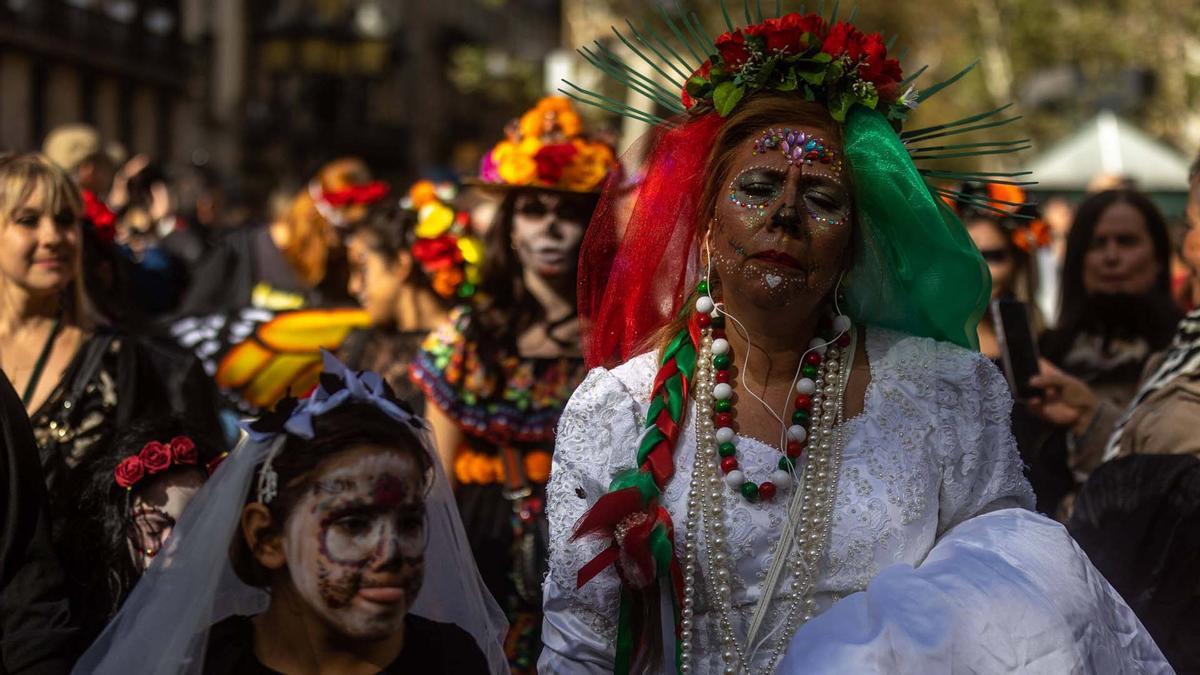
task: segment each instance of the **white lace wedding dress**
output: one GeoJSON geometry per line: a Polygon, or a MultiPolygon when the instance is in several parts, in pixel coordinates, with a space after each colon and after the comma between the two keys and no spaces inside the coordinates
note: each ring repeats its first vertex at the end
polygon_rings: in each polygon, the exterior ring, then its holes
{"type": "MultiPolygon", "coordinates": [[[[984,357],[955,346],[872,328],[865,333],[871,376],[863,413],[848,421],[829,547],[821,559],[815,594],[820,613],[797,631],[778,673],[993,673],[997,672],[1080,673],[1172,672],[1137,619],[1060,526],[1027,510],[1033,502],[1009,426],[1011,398],[1001,374],[984,357]]],[[[654,354],[645,354],[613,370],[594,369],[572,397],[561,419],[548,492],[551,545],[550,571],[545,582],[544,650],[538,667],[542,673],[611,673],[618,604],[618,578],[611,568],[576,590],[575,573],[605,545],[595,540],[568,541],[575,521],[605,492],[613,475],[632,466],[657,365],[654,354]]],[[[786,513],[786,499],[753,505],[731,490],[724,495],[727,551],[736,580],[733,585],[734,627],[742,640],[762,588],[786,513]]],[[[696,450],[694,405],[675,453],[676,472],[663,497],[675,523],[678,551],[682,549],[685,504],[696,450]]],[[[693,673],[724,673],[717,622],[702,592],[697,592],[693,673]]],[[[767,475],[779,459],[778,450],[744,437],[737,455],[748,476],[767,475]]],[[[753,672],[759,672],[782,643],[773,639],[756,652],[753,672]]]]}

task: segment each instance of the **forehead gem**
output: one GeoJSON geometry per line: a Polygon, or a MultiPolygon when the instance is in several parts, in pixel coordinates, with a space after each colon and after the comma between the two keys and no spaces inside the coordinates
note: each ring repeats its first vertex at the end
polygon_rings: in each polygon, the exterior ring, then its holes
{"type": "Polygon", "coordinates": [[[769,151],[778,149],[792,166],[810,165],[817,163],[831,165],[840,170],[840,164],[833,151],[828,148],[822,140],[806,132],[782,128],[771,128],[764,131],[755,141],[753,155],[765,154],[769,151]]]}

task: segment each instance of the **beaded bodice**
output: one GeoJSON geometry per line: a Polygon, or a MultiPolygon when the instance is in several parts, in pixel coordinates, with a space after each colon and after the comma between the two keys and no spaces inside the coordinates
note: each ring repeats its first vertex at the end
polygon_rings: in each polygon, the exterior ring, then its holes
{"type": "MultiPolygon", "coordinates": [[[[819,560],[813,597],[819,614],[841,597],[862,590],[879,571],[892,564],[918,565],[943,531],[972,516],[995,509],[1033,504],[1009,427],[1010,396],[1004,380],[992,364],[979,355],[951,345],[870,328],[866,335],[871,378],[863,413],[838,427],[844,441],[828,548],[819,560]]],[[[632,465],[657,364],[649,353],[610,371],[595,369],[572,398],[562,418],[548,493],[551,524],[551,562],[547,581],[544,668],[561,673],[610,672],[620,584],[610,569],[576,590],[575,571],[599,552],[601,542],[569,542],[572,525],[606,490],[613,474],[632,465]]],[[[786,519],[786,499],[751,504],[731,490],[724,490],[724,548],[711,554],[726,557],[735,581],[730,585],[735,633],[744,637],[772,562],[772,553],[786,519]]],[[[675,453],[676,472],[662,499],[676,524],[676,547],[682,551],[687,498],[697,457],[712,450],[696,446],[696,413],[693,405],[675,453]]],[[[720,633],[709,597],[697,593],[692,673],[724,672],[720,633]]],[[[768,473],[779,457],[779,451],[747,437],[739,448],[739,461],[753,473],[768,473]]],[[[752,658],[755,672],[769,661],[774,638],[752,658]]],[[[697,565],[703,589],[708,571],[706,548],[697,565]]],[[[781,604],[791,584],[787,575],[777,590],[781,604]]],[[[761,635],[777,627],[768,622],[761,635]]]]}

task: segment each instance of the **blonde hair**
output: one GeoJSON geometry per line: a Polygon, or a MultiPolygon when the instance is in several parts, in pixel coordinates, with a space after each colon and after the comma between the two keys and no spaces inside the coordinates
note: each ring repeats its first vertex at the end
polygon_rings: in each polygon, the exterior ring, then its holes
{"type": "MultiPolygon", "coordinates": [[[[84,213],[84,201],[80,189],[67,172],[43,154],[26,153],[22,154],[0,154],[0,228],[8,227],[18,209],[25,205],[40,187],[44,198],[43,210],[54,215],[69,210],[79,228],[78,220],[84,213]]],[[[76,326],[90,327],[92,315],[83,284],[83,264],[82,259],[83,237],[79,236],[72,264],[74,277],[63,296],[64,319],[76,326]]],[[[0,285],[7,284],[6,280],[0,277],[0,285]]]]}
{"type": "MultiPolygon", "coordinates": [[[[280,220],[287,232],[286,242],[281,248],[283,255],[303,282],[310,287],[316,287],[325,277],[333,225],[320,213],[308,184],[301,188],[280,220]]],[[[337,191],[353,185],[360,185],[371,181],[371,174],[365,163],[356,158],[341,158],[324,165],[313,179],[314,187],[318,187],[321,192],[337,191]]],[[[365,215],[365,206],[352,206],[343,209],[348,221],[353,221],[365,215]]]]}

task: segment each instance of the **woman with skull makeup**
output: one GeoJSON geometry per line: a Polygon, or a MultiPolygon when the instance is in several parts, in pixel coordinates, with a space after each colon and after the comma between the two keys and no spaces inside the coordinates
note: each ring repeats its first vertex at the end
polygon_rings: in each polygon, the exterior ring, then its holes
{"type": "Polygon", "coordinates": [[[319,388],[305,400],[284,399],[275,411],[245,426],[247,435],[197,495],[120,612],[76,667],[79,673],[161,672],[166,673],[498,673],[507,670],[501,646],[507,625],[472,562],[448,483],[432,449],[426,422],[408,409],[376,373],[356,374],[328,355],[319,388]]]}
{"type": "Polygon", "coordinates": [[[879,34],[865,35],[851,24],[814,14],[763,19],[760,4],[745,3],[746,23],[703,45],[693,16],[650,33],[634,26],[630,44],[647,35],[675,35],[687,48],[669,55],[689,68],[681,104],[610,52],[588,52],[604,70],[676,114],[669,120],[578,90],[581,99],[661,126],[645,157],[644,182],[632,210],[612,208],[616,195],[607,191],[582,247],[580,310],[590,371],[561,416],[548,495],[552,553],[545,588],[543,673],[1010,672],[1168,671],[1160,653],[1126,605],[1080,553],[1061,526],[1036,514],[1009,424],[1010,396],[1004,378],[978,350],[976,327],[990,295],[987,267],[963,226],[924,178],[913,162],[967,147],[940,140],[989,116],[899,133],[909,109],[945,85],[901,94],[902,75],[879,34]],[[684,52],[714,55],[703,64],[688,64],[684,52]]]}
{"type": "Polygon", "coordinates": [[[508,130],[509,135],[484,158],[475,188],[504,194],[495,221],[486,236],[480,284],[474,302],[452,311],[449,321],[429,336],[411,367],[415,382],[424,390],[439,452],[457,484],[457,496],[472,550],[490,590],[507,611],[512,628],[508,645],[511,666],[516,674],[533,672],[540,647],[541,584],[546,568],[546,524],[543,506],[555,426],[568,397],[584,376],[576,308],[576,270],[579,247],[597,201],[596,193],[616,167],[610,146],[583,136],[579,116],[564,98],[545,98],[508,130]]]}

